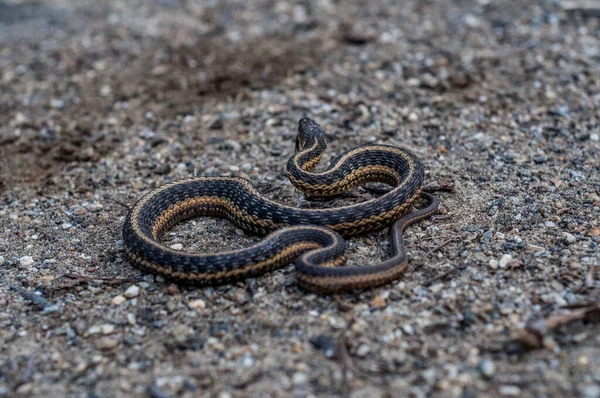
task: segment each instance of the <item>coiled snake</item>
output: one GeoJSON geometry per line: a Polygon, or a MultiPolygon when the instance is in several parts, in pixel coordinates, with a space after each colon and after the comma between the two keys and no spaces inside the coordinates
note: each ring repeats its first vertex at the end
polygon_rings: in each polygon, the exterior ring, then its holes
{"type": "Polygon", "coordinates": [[[419,159],[409,152],[392,146],[372,144],[349,150],[336,157],[324,172],[310,172],[319,161],[327,146],[325,133],[317,123],[304,117],[300,120],[296,144],[296,152],[287,162],[287,174],[293,185],[311,196],[331,196],[338,195],[356,186],[370,182],[381,182],[393,186],[392,190],[377,198],[361,203],[337,208],[317,209],[295,208],[275,202],[260,194],[249,180],[238,177],[209,177],[189,178],[169,183],[147,193],[130,209],[123,227],[124,250],[130,261],[138,267],[176,280],[204,284],[218,284],[231,282],[257,275],[295,262],[298,284],[310,290],[326,293],[375,287],[396,280],[407,269],[407,258],[401,234],[406,227],[435,213],[438,207],[438,199],[423,191],[424,169],[419,159]],[[188,253],[171,249],[161,243],[162,235],[181,221],[199,216],[210,216],[228,219],[241,228],[259,234],[271,233],[259,243],[239,250],[209,254],[188,253]],[[345,262],[345,243],[341,236],[350,236],[380,229],[391,224],[393,256],[377,265],[369,266],[342,266],[345,262]],[[420,195],[427,199],[427,207],[409,212],[414,202],[420,195]]]}

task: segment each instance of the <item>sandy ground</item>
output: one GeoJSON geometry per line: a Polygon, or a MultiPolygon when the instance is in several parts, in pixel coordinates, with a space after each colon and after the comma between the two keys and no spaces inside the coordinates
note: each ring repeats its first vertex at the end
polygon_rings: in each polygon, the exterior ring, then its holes
{"type": "MultiPolygon", "coordinates": [[[[565,10],[560,1],[276,1],[130,1],[0,0],[0,396],[153,397],[343,396],[360,397],[556,397],[563,396],[600,397],[600,375],[599,278],[600,21],[595,14],[565,10]],[[454,181],[455,192],[441,193],[441,214],[407,230],[411,269],[398,283],[366,292],[332,297],[314,295],[297,288],[292,267],[231,286],[204,288],[179,286],[140,271],[124,260],[120,230],[128,206],[149,189],[179,178],[195,175],[239,175],[248,177],[270,198],[292,205],[337,206],[371,197],[361,188],[331,202],[306,202],[285,178],[284,165],[293,150],[297,122],[303,115],[317,119],[328,133],[330,148],[324,163],[340,151],[371,141],[410,148],[424,161],[428,182],[454,181]]],[[[185,223],[167,235],[167,241],[190,251],[213,251],[242,247],[258,240],[223,220],[201,219],[185,223]]],[[[388,230],[350,240],[350,263],[373,264],[389,255],[388,230]]]]}

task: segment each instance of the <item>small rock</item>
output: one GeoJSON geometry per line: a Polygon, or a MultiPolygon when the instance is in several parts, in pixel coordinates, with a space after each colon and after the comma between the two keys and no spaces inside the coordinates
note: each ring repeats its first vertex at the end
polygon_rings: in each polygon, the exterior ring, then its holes
{"type": "MultiPolygon", "coordinates": [[[[587,234],[589,236],[600,236],[600,228],[596,227],[595,227],[591,229],[590,229],[587,234]]],[[[2,257],[0,255],[0,266],[2,262],[2,257]]]]}
{"type": "Polygon", "coordinates": [[[174,250],[178,250],[179,251],[183,249],[183,245],[180,243],[176,243],[170,246],[170,248],[174,250]]]}
{"type": "Polygon", "coordinates": [[[180,293],[179,289],[178,289],[177,285],[173,284],[172,284],[168,287],[167,291],[169,295],[176,295],[180,293]]]}
{"type": "Polygon", "coordinates": [[[548,161],[548,156],[542,153],[540,154],[536,154],[533,158],[534,162],[538,164],[540,164],[544,163],[548,161]]]}
{"type": "Polygon", "coordinates": [[[119,296],[115,296],[111,301],[111,304],[114,305],[122,305],[126,300],[126,298],[122,295],[117,295],[119,296]]]}
{"type": "Polygon", "coordinates": [[[302,386],[306,384],[308,380],[308,378],[306,374],[301,372],[298,372],[294,374],[292,378],[292,384],[295,386],[302,386]]]}
{"type": "Polygon", "coordinates": [[[496,369],[494,362],[490,360],[482,360],[479,365],[479,370],[483,376],[489,379],[490,379],[495,375],[496,369]]]}
{"type": "Polygon", "coordinates": [[[100,332],[104,335],[109,335],[115,332],[115,326],[111,324],[104,324],[100,326],[100,332]]]}
{"type": "Polygon", "coordinates": [[[359,45],[365,44],[376,39],[377,35],[377,31],[369,26],[357,23],[346,28],[344,33],[343,38],[347,43],[359,45]]]}
{"type": "Polygon", "coordinates": [[[499,390],[500,394],[500,395],[507,396],[520,396],[521,394],[521,390],[518,386],[512,385],[502,385],[499,390]]]}
{"type": "Polygon", "coordinates": [[[91,211],[96,211],[101,210],[105,207],[101,204],[97,203],[89,203],[88,205],[84,204],[84,207],[91,211]]]}
{"type": "Polygon", "coordinates": [[[69,222],[66,222],[62,224],[61,227],[64,230],[70,229],[72,226],[73,225],[69,222]]]}
{"type": "Polygon", "coordinates": [[[567,232],[563,232],[563,234],[562,234],[565,241],[569,244],[575,243],[576,239],[575,236],[567,232]]]}
{"type": "Polygon", "coordinates": [[[494,259],[490,259],[488,264],[490,268],[495,269],[497,269],[499,264],[498,260],[494,259]]]}
{"type": "Polygon", "coordinates": [[[34,259],[30,256],[22,256],[19,261],[21,266],[30,266],[34,264],[34,259]]]}
{"type": "Polygon", "coordinates": [[[235,165],[231,165],[230,167],[229,165],[229,171],[234,172],[238,172],[240,171],[240,167],[235,165]]]}
{"type": "Polygon", "coordinates": [[[137,285],[133,285],[129,287],[126,290],[123,295],[127,298],[129,299],[137,297],[139,294],[140,289],[137,285]]]}
{"type": "Polygon", "coordinates": [[[372,300],[371,305],[376,308],[381,309],[381,308],[385,308],[387,304],[386,300],[381,296],[378,295],[372,300]]]}
{"type": "Polygon", "coordinates": [[[582,397],[587,398],[600,398],[600,386],[592,385],[585,385],[580,388],[580,391],[582,395],[582,397]]]}
{"type": "Polygon", "coordinates": [[[232,150],[235,152],[239,152],[241,149],[242,148],[240,143],[234,140],[231,140],[230,139],[223,141],[223,142],[221,146],[224,149],[232,150]]]}
{"type": "Polygon", "coordinates": [[[78,363],[74,369],[74,370],[77,374],[81,374],[82,373],[86,370],[88,366],[87,363],[83,362],[79,362],[81,363],[78,363]]]}
{"type": "Polygon", "coordinates": [[[429,289],[433,294],[438,293],[444,288],[444,284],[442,283],[436,283],[438,284],[434,284],[430,286],[429,285],[429,289]]]}
{"type": "Polygon", "coordinates": [[[500,268],[504,268],[509,264],[512,259],[512,256],[509,254],[504,254],[500,259],[498,262],[498,264],[500,268]]]}
{"type": "Polygon", "coordinates": [[[0,256],[0,266],[2,266],[5,262],[5,258],[2,256],[0,256]]]}
{"type": "Polygon", "coordinates": [[[188,305],[190,308],[195,309],[201,311],[205,309],[206,308],[206,304],[204,300],[199,299],[188,302],[188,305]]]}
{"type": "Polygon", "coordinates": [[[437,87],[439,84],[439,80],[432,75],[428,73],[426,73],[421,76],[420,81],[420,85],[423,87],[432,89],[437,87]]]}
{"type": "Polygon", "coordinates": [[[335,340],[332,335],[320,335],[309,338],[310,343],[315,349],[322,350],[327,358],[334,358],[337,354],[337,348],[335,340]]]}
{"type": "Polygon", "coordinates": [[[361,344],[356,351],[356,355],[359,357],[363,358],[367,356],[371,350],[369,346],[366,344],[361,344]]]}
{"type": "Polygon", "coordinates": [[[589,138],[591,139],[589,140],[596,141],[600,141],[600,136],[598,134],[594,133],[593,133],[591,134],[590,134],[589,138]]]}
{"type": "Polygon", "coordinates": [[[415,122],[419,121],[419,117],[417,113],[413,112],[411,112],[408,116],[407,118],[409,122],[415,122]]]}
{"type": "Polygon", "coordinates": [[[97,343],[97,347],[102,350],[106,350],[114,348],[118,345],[119,341],[114,338],[108,336],[104,336],[99,339],[97,343]]]}

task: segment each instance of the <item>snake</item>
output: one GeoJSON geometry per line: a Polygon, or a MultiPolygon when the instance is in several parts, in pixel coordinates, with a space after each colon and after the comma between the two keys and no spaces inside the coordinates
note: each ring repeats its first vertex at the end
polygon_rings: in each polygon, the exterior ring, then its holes
{"type": "Polygon", "coordinates": [[[437,198],[423,190],[424,168],[420,160],[410,151],[393,146],[380,144],[368,144],[346,151],[335,157],[324,171],[314,171],[327,147],[327,136],[319,124],[312,119],[302,118],[299,122],[294,153],[287,162],[286,173],[291,183],[309,197],[336,197],[355,187],[375,182],[392,187],[382,195],[363,202],[335,208],[297,208],[273,201],[259,192],[250,180],[237,176],[193,177],[176,180],[149,191],[130,208],[122,228],[124,253],[131,263],[145,271],[161,275],[177,282],[201,285],[220,285],[258,276],[293,263],[298,284],[309,291],[325,294],[374,288],[398,280],[407,269],[408,261],[402,234],[405,228],[436,213],[439,203],[437,198]],[[237,250],[209,253],[191,253],[171,248],[161,242],[165,233],[181,222],[196,217],[224,218],[246,231],[267,236],[256,244],[237,250]],[[346,237],[363,234],[391,226],[392,256],[379,264],[366,266],[346,266],[346,237]],[[426,205],[418,210],[412,208],[419,197],[426,199],[426,205]]]}

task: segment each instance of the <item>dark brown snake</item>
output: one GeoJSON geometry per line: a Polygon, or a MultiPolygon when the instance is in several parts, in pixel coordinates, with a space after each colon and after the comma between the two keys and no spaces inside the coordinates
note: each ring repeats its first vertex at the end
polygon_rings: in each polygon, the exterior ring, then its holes
{"type": "Polygon", "coordinates": [[[317,209],[294,208],[273,201],[259,193],[248,179],[233,177],[204,177],[179,180],[150,191],[133,206],[127,216],[123,228],[124,250],[131,262],[141,268],[176,280],[201,284],[223,284],[258,275],[295,262],[298,283],[309,290],[328,293],[369,288],[389,283],[402,275],[407,267],[407,258],[402,233],[406,227],[435,213],[439,203],[433,195],[423,192],[424,169],[419,159],[409,152],[392,146],[373,144],[346,151],[334,159],[324,172],[310,172],[319,161],[327,146],[325,134],[317,123],[304,117],[299,123],[296,152],[287,162],[287,175],[295,186],[310,196],[334,196],[367,182],[382,182],[394,188],[376,199],[339,208],[317,209]],[[160,242],[163,234],[181,221],[200,216],[223,217],[241,228],[259,234],[271,233],[259,243],[240,250],[208,254],[188,253],[171,249],[160,242]],[[350,236],[380,229],[391,224],[393,256],[377,265],[367,266],[345,266],[345,242],[341,236],[350,236]],[[425,208],[409,212],[418,197],[424,197],[428,202],[425,208]]]}

